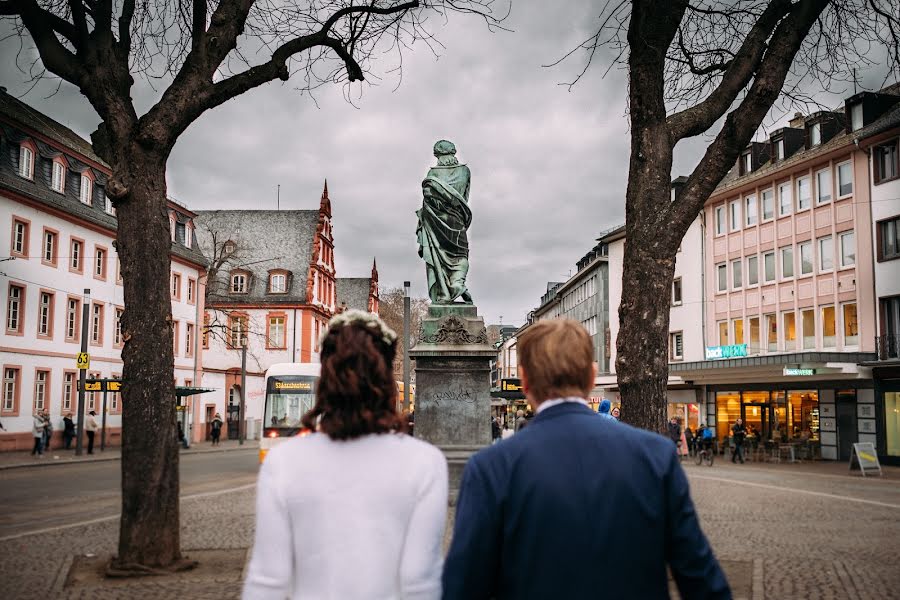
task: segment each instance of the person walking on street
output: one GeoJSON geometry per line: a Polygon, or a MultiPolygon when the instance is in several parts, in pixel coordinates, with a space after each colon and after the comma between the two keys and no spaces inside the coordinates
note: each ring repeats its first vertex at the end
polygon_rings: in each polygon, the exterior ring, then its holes
{"type": "Polygon", "coordinates": [[[44,430],[43,445],[44,449],[49,450],[51,445],[53,428],[49,412],[46,408],[42,412],[42,417],[47,425],[44,430]]]}
{"type": "Polygon", "coordinates": [[[677,419],[678,418],[672,417],[667,425],[667,433],[669,438],[676,446],[677,453],[680,454],[681,436],[681,429],[677,419]]]}
{"type": "Polygon", "coordinates": [[[614,406],[616,407],[613,407],[610,413],[617,421],[620,420],[620,407],[618,406],[614,406]]]}
{"type": "Polygon", "coordinates": [[[658,435],[598,417],[587,402],[596,374],[592,339],[579,322],[555,318],[532,324],[518,340],[519,375],[526,398],[537,412],[526,433],[476,452],[464,467],[456,508],[455,528],[443,572],[443,600],[622,598],[668,598],[670,572],[682,598],[731,599],[729,585],[700,526],[690,495],[687,479],[667,440],[658,435]],[[598,582],[596,570],[584,567],[585,556],[628,556],[616,566],[616,575],[598,582]]]}
{"type": "Polygon", "coordinates": [[[42,458],[43,454],[43,444],[44,432],[46,427],[46,423],[38,410],[33,416],[33,430],[32,432],[34,440],[34,445],[31,454],[32,456],[36,455],[42,458]]]}
{"type": "Polygon", "coordinates": [[[63,435],[64,439],[64,446],[66,450],[70,449],[72,440],[76,437],[76,432],[75,425],[71,413],[67,413],[63,419],[64,427],[63,435]]]}
{"type": "Polygon", "coordinates": [[[732,458],[732,462],[735,463],[737,458],[742,465],[744,463],[743,452],[743,444],[746,434],[746,429],[741,418],[737,418],[733,427],[732,426],[732,431],[734,447],[732,458]]]}
{"type": "Polygon", "coordinates": [[[91,410],[89,413],[85,423],[85,429],[88,440],[88,454],[93,454],[94,441],[96,432],[99,428],[99,426],[95,418],[95,411],[91,410]]]}
{"type": "Polygon", "coordinates": [[[497,442],[502,438],[502,433],[499,421],[499,417],[491,418],[492,444],[497,442]]]}
{"type": "Polygon", "coordinates": [[[610,400],[603,398],[599,406],[598,411],[599,416],[603,418],[608,420],[615,421],[616,419],[610,414],[611,404],[610,400]]]}
{"type": "Polygon", "coordinates": [[[524,428],[527,424],[527,419],[526,421],[524,410],[520,409],[516,411],[515,430],[517,432],[524,428]]]}
{"type": "Polygon", "coordinates": [[[211,438],[213,446],[219,445],[219,441],[222,427],[223,423],[222,419],[219,413],[215,413],[214,417],[211,424],[211,438]]]}

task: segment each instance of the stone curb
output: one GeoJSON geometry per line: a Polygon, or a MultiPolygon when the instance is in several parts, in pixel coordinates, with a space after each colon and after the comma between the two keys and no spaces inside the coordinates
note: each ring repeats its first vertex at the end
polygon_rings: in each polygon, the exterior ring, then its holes
{"type": "MultiPolygon", "coordinates": [[[[38,460],[34,462],[15,463],[6,465],[0,465],[0,471],[19,469],[80,464],[88,464],[92,463],[116,461],[121,460],[121,454],[114,456],[101,456],[93,458],[85,459],[47,460],[38,460]]],[[[181,455],[203,454],[220,452],[251,451],[249,450],[258,451],[258,445],[231,448],[191,450],[191,449],[181,451],[181,455]]]]}

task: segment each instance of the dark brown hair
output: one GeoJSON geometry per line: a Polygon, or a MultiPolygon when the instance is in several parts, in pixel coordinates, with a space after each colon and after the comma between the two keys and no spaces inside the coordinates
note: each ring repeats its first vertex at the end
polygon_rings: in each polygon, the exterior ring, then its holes
{"type": "Polygon", "coordinates": [[[318,430],[336,440],[347,440],[373,433],[386,433],[405,430],[406,424],[397,412],[396,407],[398,394],[392,368],[397,348],[396,340],[386,343],[379,332],[360,323],[351,323],[332,327],[321,344],[321,373],[316,392],[316,405],[302,417],[302,424],[312,430],[318,430]]]}
{"type": "Polygon", "coordinates": [[[589,334],[579,323],[565,318],[541,321],[527,329],[519,339],[518,346],[518,359],[526,374],[529,393],[539,402],[549,399],[574,396],[587,397],[593,386],[593,349],[589,334]]]}

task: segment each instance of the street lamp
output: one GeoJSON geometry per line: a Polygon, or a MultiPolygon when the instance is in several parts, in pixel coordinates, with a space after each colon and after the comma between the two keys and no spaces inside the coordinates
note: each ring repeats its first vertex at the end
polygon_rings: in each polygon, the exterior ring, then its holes
{"type": "Polygon", "coordinates": [[[245,332],[241,330],[241,389],[239,411],[239,422],[238,429],[239,445],[243,445],[245,440],[246,434],[245,412],[246,408],[245,400],[246,396],[246,367],[247,349],[248,341],[245,332]]]}
{"type": "Polygon", "coordinates": [[[410,342],[410,281],[404,281],[404,302],[403,331],[404,335],[403,344],[403,384],[404,388],[403,395],[403,406],[404,412],[408,414],[410,407],[410,364],[409,360],[410,342]]]}
{"type": "MultiPolygon", "coordinates": [[[[83,449],[83,441],[85,406],[85,389],[86,369],[79,368],[78,404],[76,449],[75,456],[81,456],[83,449]]],[[[83,292],[82,309],[81,342],[81,353],[86,354],[88,350],[88,325],[90,305],[90,289],[85,288],[83,292]]]]}

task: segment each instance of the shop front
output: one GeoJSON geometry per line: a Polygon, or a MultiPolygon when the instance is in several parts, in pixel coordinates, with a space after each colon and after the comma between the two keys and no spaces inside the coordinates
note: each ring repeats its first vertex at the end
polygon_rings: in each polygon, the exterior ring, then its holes
{"type": "Polygon", "coordinates": [[[873,369],[875,386],[876,412],[878,423],[877,429],[879,433],[876,445],[880,460],[885,464],[900,465],[900,360],[878,362],[873,369]]]}

